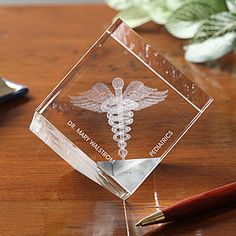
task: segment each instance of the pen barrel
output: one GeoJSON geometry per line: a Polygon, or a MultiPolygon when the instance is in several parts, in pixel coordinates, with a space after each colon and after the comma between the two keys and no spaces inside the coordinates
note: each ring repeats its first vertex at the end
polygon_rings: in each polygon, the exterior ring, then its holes
{"type": "Polygon", "coordinates": [[[180,220],[203,213],[205,213],[211,210],[230,204],[236,202],[236,182],[229,184],[206,192],[183,200],[171,206],[164,209],[163,208],[163,213],[165,216],[165,221],[175,221],[180,220]]]}

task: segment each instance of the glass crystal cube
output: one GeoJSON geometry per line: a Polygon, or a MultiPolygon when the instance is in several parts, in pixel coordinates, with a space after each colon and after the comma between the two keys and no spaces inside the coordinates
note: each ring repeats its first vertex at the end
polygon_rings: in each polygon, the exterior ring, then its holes
{"type": "Polygon", "coordinates": [[[171,150],[201,115],[213,100],[167,60],[146,43],[140,36],[118,18],[105,32],[87,52],[58,85],[46,98],[36,110],[30,128],[34,133],[60,156],[74,168],[92,180],[106,188],[122,199],[127,199],[141,184],[171,150]]]}

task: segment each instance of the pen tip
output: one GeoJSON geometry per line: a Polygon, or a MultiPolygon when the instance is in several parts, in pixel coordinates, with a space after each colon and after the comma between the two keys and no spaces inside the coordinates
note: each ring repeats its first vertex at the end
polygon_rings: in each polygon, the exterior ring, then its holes
{"type": "Polygon", "coordinates": [[[140,221],[135,224],[137,227],[142,226],[141,222],[140,221]]]}

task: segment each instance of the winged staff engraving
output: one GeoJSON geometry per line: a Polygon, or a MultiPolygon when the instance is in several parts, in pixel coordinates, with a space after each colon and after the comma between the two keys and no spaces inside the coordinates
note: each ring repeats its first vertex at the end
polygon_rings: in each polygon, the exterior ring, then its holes
{"type": "Polygon", "coordinates": [[[70,101],[73,105],[73,106],[99,113],[107,113],[108,123],[111,127],[111,130],[114,134],[113,139],[117,144],[119,149],[117,154],[124,160],[128,153],[127,149],[127,141],[131,138],[131,134],[127,134],[131,131],[130,125],[134,122],[134,115],[133,111],[138,111],[146,108],[156,104],[165,100],[167,96],[168,90],[164,91],[158,91],[158,89],[147,87],[143,83],[139,81],[135,81],[131,82],[123,93],[124,84],[124,80],[118,77],[113,79],[112,84],[115,93],[113,94],[107,85],[103,83],[97,83],[93,85],[91,89],[85,92],[79,94],[79,96],[70,96],[70,101]]]}

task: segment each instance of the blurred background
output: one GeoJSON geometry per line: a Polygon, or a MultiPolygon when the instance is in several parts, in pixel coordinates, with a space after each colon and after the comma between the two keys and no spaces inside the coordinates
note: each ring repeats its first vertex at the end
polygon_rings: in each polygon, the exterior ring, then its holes
{"type": "Polygon", "coordinates": [[[11,4],[46,4],[69,3],[67,4],[72,3],[101,3],[104,1],[102,0],[0,0],[0,4],[8,5],[11,4]]]}

